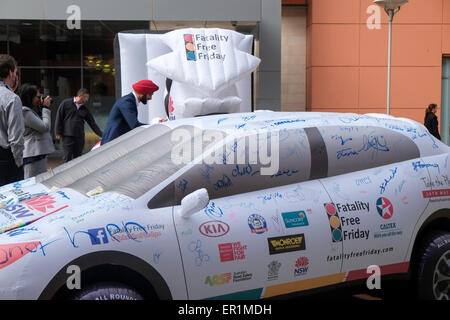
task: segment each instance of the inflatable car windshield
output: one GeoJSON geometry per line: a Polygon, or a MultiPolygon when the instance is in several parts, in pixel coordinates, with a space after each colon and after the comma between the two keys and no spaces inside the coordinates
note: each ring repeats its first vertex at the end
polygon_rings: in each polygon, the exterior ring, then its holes
{"type": "Polygon", "coordinates": [[[413,275],[420,298],[449,299],[450,212],[449,148],[431,136],[423,125],[411,120],[375,114],[369,115],[329,113],[281,113],[268,111],[242,114],[217,115],[191,119],[184,119],[138,128],[83,156],[34,178],[0,187],[0,299],[208,299],[242,299],[265,298],[360,280],[368,277],[367,267],[374,265],[380,266],[382,276],[396,274],[413,275]],[[67,280],[74,267],[80,268],[81,288],[67,280]]]}

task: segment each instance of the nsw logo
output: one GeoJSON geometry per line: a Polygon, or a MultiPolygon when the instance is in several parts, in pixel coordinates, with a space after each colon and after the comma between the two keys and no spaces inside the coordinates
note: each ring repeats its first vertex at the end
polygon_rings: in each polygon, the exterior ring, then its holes
{"type": "Polygon", "coordinates": [[[220,237],[228,233],[230,229],[229,225],[227,223],[220,221],[209,221],[205,222],[199,226],[199,232],[203,235],[209,237],[220,237]]]}
{"type": "Polygon", "coordinates": [[[267,231],[268,231],[266,220],[262,216],[255,214],[253,214],[249,216],[248,220],[248,224],[251,230],[251,233],[257,234],[261,234],[267,231]]]}
{"type": "Polygon", "coordinates": [[[305,212],[303,211],[296,211],[292,212],[286,212],[282,213],[282,215],[286,228],[292,228],[296,227],[307,226],[309,225],[307,217],[305,212]]]}
{"type": "Polygon", "coordinates": [[[42,212],[42,213],[46,213],[47,209],[51,209],[54,208],[53,203],[54,205],[56,201],[55,201],[53,196],[49,195],[41,195],[22,202],[25,204],[32,210],[36,210],[42,212]]]}
{"type": "Polygon", "coordinates": [[[394,212],[392,203],[386,198],[385,197],[381,197],[377,200],[376,205],[378,213],[382,218],[387,220],[391,218],[392,217],[394,212]]]}
{"type": "Polygon", "coordinates": [[[104,244],[108,243],[108,239],[104,228],[98,228],[96,229],[89,229],[88,232],[90,235],[90,237],[92,245],[95,245],[104,244]]]}
{"type": "Polygon", "coordinates": [[[307,257],[303,256],[301,257],[300,257],[296,260],[294,272],[294,276],[299,276],[304,275],[307,273],[309,265],[309,260],[307,257]]]}

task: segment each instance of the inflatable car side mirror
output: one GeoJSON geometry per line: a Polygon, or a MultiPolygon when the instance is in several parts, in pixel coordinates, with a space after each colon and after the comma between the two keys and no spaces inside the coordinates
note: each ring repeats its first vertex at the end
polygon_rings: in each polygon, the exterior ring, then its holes
{"type": "Polygon", "coordinates": [[[205,208],[209,202],[209,198],[208,191],[204,188],[195,191],[185,196],[181,201],[181,207],[179,212],[183,218],[189,218],[193,214],[205,208]]]}

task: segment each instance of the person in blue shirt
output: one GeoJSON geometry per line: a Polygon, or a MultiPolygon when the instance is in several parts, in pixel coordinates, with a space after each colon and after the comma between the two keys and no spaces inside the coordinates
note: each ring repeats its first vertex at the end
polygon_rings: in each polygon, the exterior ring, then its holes
{"type": "Polygon", "coordinates": [[[133,92],[120,98],[112,107],[104,132],[102,136],[101,145],[102,145],[126,133],[139,126],[144,125],[144,123],[139,122],[137,117],[138,115],[137,107],[139,102],[147,105],[147,100],[151,100],[153,93],[160,88],[150,80],[142,80],[132,85],[133,92]]]}

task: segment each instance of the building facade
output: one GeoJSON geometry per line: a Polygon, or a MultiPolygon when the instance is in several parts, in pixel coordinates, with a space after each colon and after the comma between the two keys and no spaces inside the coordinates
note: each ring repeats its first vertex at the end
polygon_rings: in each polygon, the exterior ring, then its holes
{"type": "MultiPolygon", "coordinates": [[[[310,0],[308,6],[307,31],[307,88],[306,109],[313,111],[327,111],[367,113],[386,113],[387,97],[388,25],[387,14],[370,0],[310,0]]],[[[450,106],[449,94],[450,58],[450,0],[409,0],[395,16],[393,24],[392,53],[391,98],[390,115],[410,118],[423,123],[426,107],[431,103],[436,103],[440,106],[439,113],[440,131],[444,141],[449,144],[450,106]]]]}

